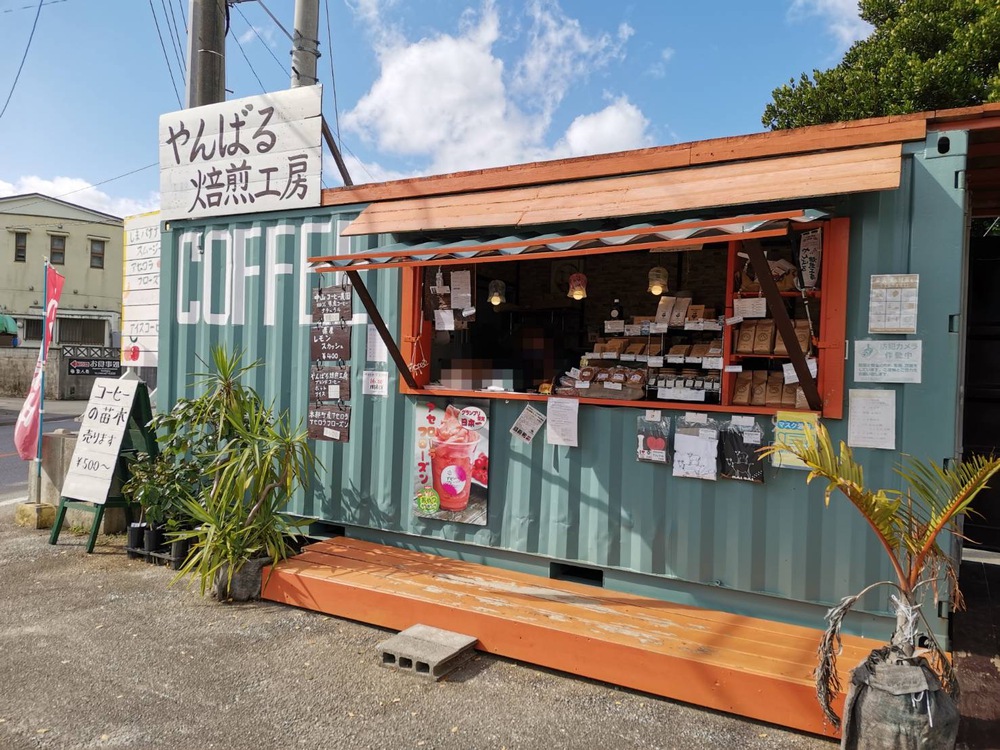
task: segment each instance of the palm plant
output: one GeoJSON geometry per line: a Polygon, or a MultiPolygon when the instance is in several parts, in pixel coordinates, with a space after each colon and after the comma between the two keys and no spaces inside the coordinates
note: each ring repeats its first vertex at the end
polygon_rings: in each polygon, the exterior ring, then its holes
{"type": "Polygon", "coordinates": [[[297,528],[308,521],[295,521],[280,512],[311,474],[315,461],[305,430],[291,429],[286,414],[277,415],[243,379],[261,363],[242,364],[242,352],[228,353],[221,347],[213,347],[209,371],[195,374],[194,386],[202,392],[192,399],[180,399],[169,414],[158,418],[157,426],[163,430],[173,469],[186,479],[183,491],[176,492],[175,501],[187,518],[189,527],[171,533],[171,541],[189,540],[193,547],[174,580],[190,576],[199,581],[202,594],[222,577],[220,591],[230,591],[234,574],[250,559],[266,557],[274,564],[290,555],[297,528]]]}
{"type": "Polygon", "coordinates": [[[952,605],[960,607],[961,601],[953,559],[939,546],[938,539],[943,532],[958,534],[957,520],[968,511],[971,502],[1000,468],[1000,458],[978,456],[944,467],[907,456],[896,470],[907,486],[906,490],[871,489],[865,486],[863,468],[857,463],[850,448],[842,441],[837,452],[826,428],[821,425],[806,434],[805,440],[792,445],[778,443],[762,450],[766,456],[784,450],[798,457],[811,469],[806,482],[819,478],[826,481],[824,498],[827,506],[834,491],[839,491],[857,508],[887,554],[897,581],[880,581],[843,600],[827,614],[828,625],[819,649],[820,663],[816,671],[817,694],[826,716],[836,728],[841,724],[830,703],[841,688],[836,665],[842,620],[860,598],[877,586],[886,585],[895,588],[896,623],[889,645],[880,656],[891,655],[898,663],[913,664],[923,659],[939,679],[944,689],[953,699],[957,699],[958,683],[948,658],[940,647],[919,607],[928,586],[937,598],[939,583],[948,584],[952,605]],[[916,618],[922,619],[927,633],[921,633],[916,618]]]}

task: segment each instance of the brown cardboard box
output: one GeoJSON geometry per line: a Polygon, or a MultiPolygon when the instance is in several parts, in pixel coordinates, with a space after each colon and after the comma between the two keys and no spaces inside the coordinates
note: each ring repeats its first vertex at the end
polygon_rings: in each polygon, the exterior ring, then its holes
{"type": "Polygon", "coordinates": [[[781,406],[783,402],[783,375],[779,372],[771,372],[767,378],[765,398],[765,406],[781,406]]]}
{"type": "Polygon", "coordinates": [[[796,404],[796,395],[797,385],[793,384],[784,384],[782,390],[782,396],[781,405],[785,407],[794,407],[796,404]]]}
{"type": "Polygon", "coordinates": [[[699,357],[703,358],[709,356],[710,344],[706,343],[699,343],[692,346],[688,356],[693,357],[699,357]]]}
{"type": "Polygon", "coordinates": [[[686,319],[688,309],[691,303],[691,298],[682,297],[675,300],[669,322],[669,326],[682,327],[686,319]]]}
{"type": "Polygon", "coordinates": [[[735,384],[733,399],[732,401],[733,405],[749,405],[750,401],[752,386],[752,373],[749,371],[744,371],[737,374],[735,384]]]}
{"type": "Polygon", "coordinates": [[[754,338],[753,351],[754,354],[771,354],[774,347],[774,321],[769,319],[757,320],[754,338]]]}
{"type": "Polygon", "coordinates": [[[662,349],[660,342],[651,342],[647,345],[645,353],[649,356],[658,356],[662,349]]]}
{"type": "Polygon", "coordinates": [[[767,374],[766,370],[752,371],[751,394],[750,405],[757,406],[766,406],[767,374]]]}
{"type": "Polygon", "coordinates": [[[644,350],[646,345],[643,343],[632,343],[628,345],[624,353],[637,355],[642,354],[644,350]]]}
{"type": "Polygon", "coordinates": [[[691,351],[692,347],[688,345],[676,345],[671,347],[668,351],[668,356],[689,356],[691,351]]]}
{"type": "Polygon", "coordinates": [[[756,329],[756,322],[752,321],[745,321],[739,325],[736,349],[736,353],[743,354],[752,354],[754,344],[756,329]]]}

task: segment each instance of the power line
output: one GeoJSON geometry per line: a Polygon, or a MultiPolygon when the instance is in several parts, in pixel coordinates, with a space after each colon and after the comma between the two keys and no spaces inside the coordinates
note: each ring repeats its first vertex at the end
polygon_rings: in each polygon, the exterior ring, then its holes
{"type": "Polygon", "coordinates": [[[257,0],[261,6],[274,22],[288,38],[288,39],[294,43],[295,39],[267,7],[262,0],[257,0]]]}
{"type": "Polygon", "coordinates": [[[249,21],[241,9],[239,5],[234,5],[234,7],[253,32],[254,33],[282,71],[285,72],[285,67],[274,53],[270,46],[257,30],[255,26],[249,21]]]}
{"type": "Polygon", "coordinates": [[[8,107],[18,82],[35,33],[43,3],[43,0],[39,0],[34,20],[31,29],[25,50],[10,90],[2,110],[0,110],[0,118],[1,120],[8,107]]]}
{"type": "Polygon", "coordinates": [[[349,148],[345,142],[341,141],[341,145],[349,154],[355,158],[361,168],[368,176],[373,183],[378,181],[366,167],[363,161],[349,148]]]}
{"type": "Polygon", "coordinates": [[[159,24],[156,15],[152,0],[149,0],[149,6],[151,10],[159,39],[164,58],[175,94],[179,108],[183,110],[183,105],[180,98],[173,72],[163,39],[159,24]]]}
{"type": "Polygon", "coordinates": [[[234,34],[233,38],[236,43],[238,48],[247,64],[251,72],[259,84],[262,93],[267,93],[265,88],[261,80],[256,72],[247,55],[240,40],[238,35],[234,34]]]}
{"type": "MultiPolygon", "coordinates": [[[[113,177],[112,177],[54,196],[45,196],[48,198],[60,199],[70,195],[118,180],[158,166],[158,161],[113,177]]],[[[41,198],[27,203],[19,204],[20,208],[44,202],[41,198]]],[[[5,196],[9,198],[14,196],[5,196]]]]}
{"type": "MultiPolygon", "coordinates": [[[[14,8],[8,8],[4,9],[0,12],[7,13],[11,13],[16,11],[33,9],[37,6],[33,5],[27,5],[23,6],[14,8]]],[[[66,0],[48,0],[41,3],[43,5],[51,5],[66,2],[66,0]]]]}
{"type": "MultiPolygon", "coordinates": [[[[184,12],[182,4],[181,5],[182,0],[176,0],[180,15],[183,23],[185,36],[188,34],[187,18],[184,12]]],[[[171,2],[171,15],[173,15],[173,2],[171,2]]],[[[176,18],[175,20],[175,27],[176,25],[176,18]]]]}
{"type": "Polygon", "coordinates": [[[173,4],[170,5],[170,13],[168,13],[166,0],[160,0],[167,28],[171,39],[173,43],[172,47],[174,51],[178,65],[178,69],[182,78],[185,74],[185,65],[183,59],[184,55],[175,21],[172,21],[172,16],[173,4]]]}

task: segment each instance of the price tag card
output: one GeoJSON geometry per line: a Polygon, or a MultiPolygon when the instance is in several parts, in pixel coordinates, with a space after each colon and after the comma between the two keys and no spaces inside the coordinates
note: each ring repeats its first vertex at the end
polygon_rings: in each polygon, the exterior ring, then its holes
{"type": "Polygon", "coordinates": [[[736,325],[743,322],[743,316],[734,316],[725,319],[725,324],[728,326],[736,325]]]}
{"type": "Polygon", "coordinates": [[[721,357],[707,357],[702,359],[702,365],[704,369],[721,370],[723,366],[723,361],[721,357]]]}
{"type": "Polygon", "coordinates": [[[604,323],[604,327],[605,333],[624,333],[625,327],[624,321],[620,320],[606,320],[604,323]]]}
{"type": "Polygon", "coordinates": [[[610,352],[602,352],[600,356],[602,360],[603,359],[617,359],[618,357],[617,352],[612,351],[610,352]]]}
{"type": "MultiPolygon", "coordinates": [[[[793,384],[799,382],[797,374],[792,363],[786,363],[782,365],[783,369],[784,379],[785,384],[793,384]]],[[[816,358],[808,358],[806,361],[810,374],[815,378],[818,371],[818,366],[816,358]]]]}
{"type": "Polygon", "coordinates": [[[592,386],[590,381],[585,381],[577,380],[574,384],[574,388],[579,389],[588,389],[592,386]]]}
{"type": "Polygon", "coordinates": [[[608,382],[604,382],[604,389],[609,390],[621,391],[623,388],[623,383],[608,382]]]}
{"type": "Polygon", "coordinates": [[[636,361],[637,354],[631,354],[623,353],[620,357],[621,361],[636,361]]]}
{"type": "Polygon", "coordinates": [[[664,363],[664,358],[661,356],[649,356],[647,360],[649,367],[662,367],[664,363]]]}
{"type": "Polygon", "coordinates": [[[626,336],[634,337],[643,335],[642,332],[642,328],[641,324],[626,324],[624,327],[624,332],[626,336]]]}
{"type": "Polygon", "coordinates": [[[672,364],[684,364],[685,360],[685,356],[672,355],[674,356],[666,356],[666,362],[672,364]]]}
{"type": "Polygon", "coordinates": [[[732,373],[738,373],[743,371],[742,365],[728,365],[724,367],[725,372],[732,373]]]}
{"type": "Polygon", "coordinates": [[[649,325],[649,330],[651,334],[662,333],[667,333],[669,330],[669,325],[666,323],[655,323],[649,325]]]}
{"type": "Polygon", "coordinates": [[[745,319],[750,318],[762,318],[766,317],[767,311],[767,306],[766,299],[762,297],[756,297],[754,298],[747,298],[735,299],[733,303],[734,315],[745,319]]]}

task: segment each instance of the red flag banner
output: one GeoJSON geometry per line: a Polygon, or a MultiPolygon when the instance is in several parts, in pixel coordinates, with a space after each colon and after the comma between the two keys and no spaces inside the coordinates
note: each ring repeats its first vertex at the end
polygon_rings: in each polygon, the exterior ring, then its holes
{"type": "Polygon", "coordinates": [[[52,338],[58,305],[65,278],[48,265],[46,283],[46,295],[47,301],[45,314],[44,341],[39,353],[29,393],[19,415],[14,432],[14,441],[16,449],[21,459],[28,460],[36,456],[39,430],[39,417],[42,394],[42,375],[45,365],[45,361],[52,338]]]}

